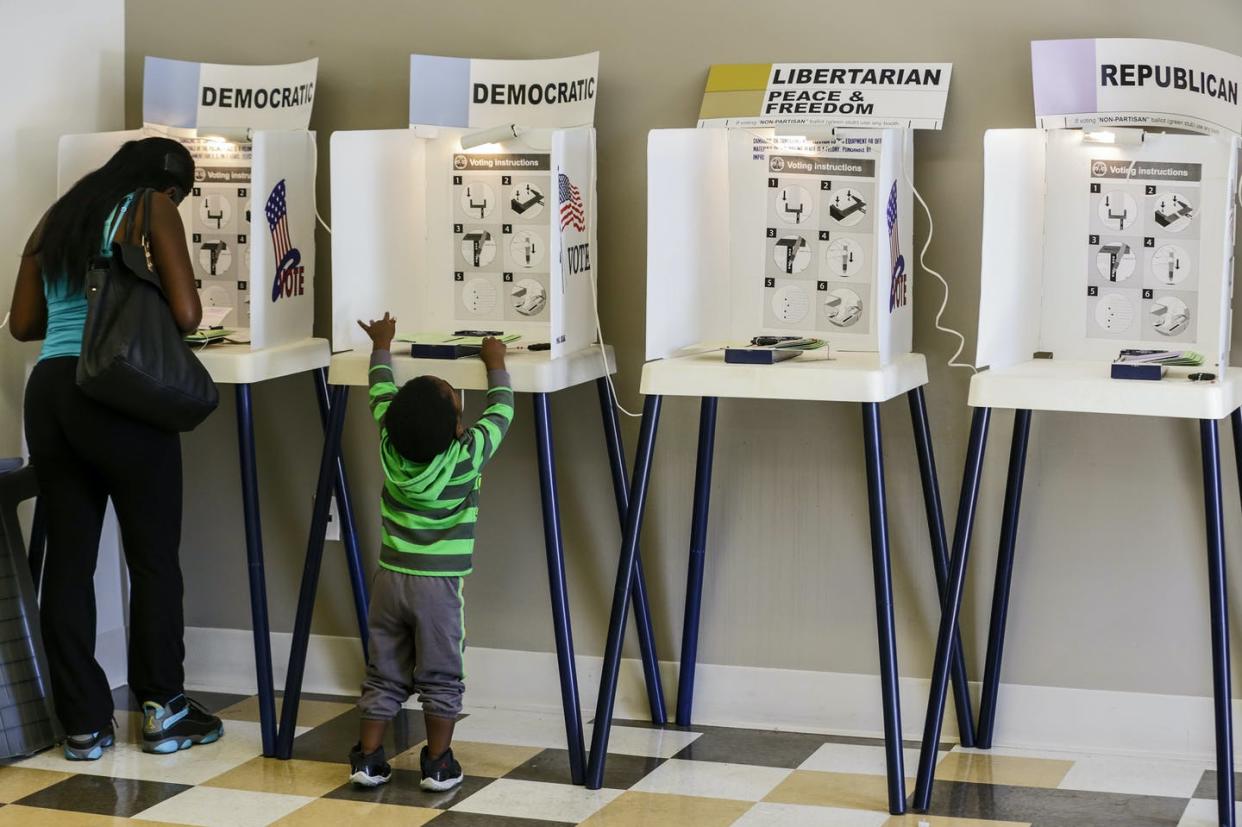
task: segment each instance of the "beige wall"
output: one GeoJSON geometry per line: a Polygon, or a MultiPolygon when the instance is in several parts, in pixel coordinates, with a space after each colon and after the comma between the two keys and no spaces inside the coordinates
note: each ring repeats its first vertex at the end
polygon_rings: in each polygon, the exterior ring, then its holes
{"type": "MultiPolygon", "coordinates": [[[[317,55],[321,61],[314,125],[319,130],[322,163],[329,164],[327,134],[335,130],[401,127],[405,121],[409,52],[519,58],[600,50],[599,151],[601,312],[606,333],[619,350],[621,397],[635,409],[644,324],[645,146],[648,129],[693,125],[707,67],[711,62],[920,59],[955,63],[946,130],[916,138],[917,181],[936,213],[938,233],[929,258],[954,285],[946,321],[966,329],[973,350],[980,242],[981,146],[985,128],[1032,125],[1028,42],[1035,38],[1109,35],[1178,38],[1236,51],[1242,39],[1242,8],[1233,0],[1186,0],[1180,3],[889,0],[870,4],[655,2],[413,2],[394,0],[177,3],[131,0],[127,4],[127,123],[138,124],[143,55],[223,62],[285,62],[317,55]]],[[[1184,423],[1048,414],[1035,417],[1005,677],[1010,682],[1205,695],[1211,692],[1197,427],[1184,423]]],[[[721,409],[701,655],[705,662],[871,673],[877,669],[859,411],[851,406],[725,400],[721,409]]],[[[468,585],[468,627],[474,645],[545,650],[552,646],[528,399],[519,399],[519,420],[488,480],[475,574],[468,585]]],[[[188,485],[185,542],[188,622],[195,625],[245,628],[249,625],[232,404],[230,399],[186,444],[188,485]]],[[[576,641],[583,654],[602,649],[618,536],[593,387],[557,396],[555,406],[576,641]]],[[[289,629],[321,436],[309,379],[293,377],[256,388],[265,528],[274,629],[289,629]]],[[[929,553],[905,402],[896,399],[884,411],[901,667],[908,675],[927,675],[935,610],[929,553]]],[[[671,399],[666,406],[644,546],[663,656],[669,659],[679,644],[697,403],[671,399]]],[[[922,275],[916,278],[916,343],[932,362],[931,412],[948,508],[954,512],[967,427],[966,375],[942,367],[954,344],[931,327],[940,288],[922,275]]],[[[972,665],[981,661],[1011,416],[996,415],[966,613],[965,636],[972,665]]],[[[346,444],[368,561],[375,560],[378,484],[374,435],[356,394],[346,444]]],[[[314,630],[346,635],[353,623],[338,545],[330,545],[314,630]]],[[[329,331],[327,239],[320,233],[317,330],[329,331]]],[[[1242,543],[1233,475],[1226,479],[1229,542],[1242,543]]],[[[320,174],[320,202],[327,213],[328,175],[320,174]]]]}

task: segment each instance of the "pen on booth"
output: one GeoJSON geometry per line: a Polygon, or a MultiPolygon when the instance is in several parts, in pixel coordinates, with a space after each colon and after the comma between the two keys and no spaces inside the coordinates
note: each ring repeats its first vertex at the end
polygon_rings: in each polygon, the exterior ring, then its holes
{"type": "Polygon", "coordinates": [[[517,344],[508,345],[507,349],[509,353],[531,352],[546,351],[550,350],[550,343],[543,342],[541,343],[517,344]]]}

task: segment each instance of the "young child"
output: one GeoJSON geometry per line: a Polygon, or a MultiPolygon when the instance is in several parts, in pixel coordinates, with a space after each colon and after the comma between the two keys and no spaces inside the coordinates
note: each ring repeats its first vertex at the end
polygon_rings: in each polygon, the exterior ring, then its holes
{"type": "Polygon", "coordinates": [[[494,455],[513,417],[513,395],[505,365],[506,346],[494,337],[483,340],[481,355],[488,377],[488,407],[471,429],[463,429],[459,398],[444,380],[427,374],[396,388],[390,351],[397,321],[386,312],[382,320],[359,324],[372,339],[369,398],[372,412],[380,428],[380,452],[385,481],[381,499],[382,547],[369,608],[370,661],[359,704],[362,718],[360,740],[350,753],[351,779],[356,785],[373,787],[386,783],[392,774],[381,743],[387,726],[413,692],[419,694],[428,739],[420,754],[423,790],[444,791],[461,784],[463,773],[450,748],[454,724],[462,708],[464,636],[463,578],[471,572],[481,467],[494,455]]]}

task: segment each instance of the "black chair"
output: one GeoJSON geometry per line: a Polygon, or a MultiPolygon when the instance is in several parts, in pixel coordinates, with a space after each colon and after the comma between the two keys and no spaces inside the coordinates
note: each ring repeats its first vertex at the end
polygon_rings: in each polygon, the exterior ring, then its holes
{"type": "Polygon", "coordinates": [[[28,560],[17,515],[18,504],[39,494],[34,469],[18,459],[0,459],[0,758],[11,758],[30,754],[55,744],[61,735],[53,707],[48,667],[42,639],[36,586],[31,568],[33,564],[40,568],[43,549],[43,522],[36,506],[36,525],[32,531],[31,552],[39,561],[28,560]]]}

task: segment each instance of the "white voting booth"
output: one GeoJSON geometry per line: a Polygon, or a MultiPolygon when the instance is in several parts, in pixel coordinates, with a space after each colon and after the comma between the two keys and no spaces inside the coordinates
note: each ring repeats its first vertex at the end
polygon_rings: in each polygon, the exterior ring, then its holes
{"type": "Polygon", "coordinates": [[[519,345],[548,343],[553,359],[583,350],[596,339],[593,261],[596,155],[593,122],[598,53],[556,60],[477,60],[416,55],[411,56],[410,129],[338,132],[332,136],[333,278],[333,350],[365,349],[370,343],[354,321],[390,311],[399,319],[399,336],[448,337],[459,331],[495,331],[520,336],[519,345]]]}
{"type": "Polygon", "coordinates": [[[57,181],[62,193],[83,175],[104,164],[125,141],[156,136],[182,140],[195,159],[195,188],[180,207],[204,311],[203,327],[226,330],[230,342],[245,343],[254,350],[278,347],[310,338],[313,324],[315,135],[307,130],[313,102],[317,59],[283,66],[236,66],[147,58],[144,72],[143,129],[61,137],[57,181]]]}
{"type": "Polygon", "coordinates": [[[1206,370],[1216,373],[1228,365],[1239,141],[1236,94],[1209,69],[1188,70],[1186,85],[1204,86],[1199,92],[1170,90],[1173,103],[1153,104],[1151,96],[1174,66],[1203,65],[1205,49],[1157,41],[1079,40],[1033,43],[1038,129],[989,130],[986,135],[983,247],[977,364],[998,370],[1031,360],[1037,352],[1058,361],[1112,362],[1121,349],[1190,350],[1203,354],[1206,370]],[[1147,112],[1154,104],[1169,107],[1153,115],[1147,112]],[[1089,71],[1071,74],[1086,61],[1089,71]],[[1097,58],[1101,75],[1091,72],[1097,58]]]}
{"type": "Polygon", "coordinates": [[[647,359],[664,359],[707,344],[741,345],[760,335],[805,336],[827,340],[831,352],[875,353],[883,366],[910,352],[912,332],[912,129],[940,127],[952,66],[942,64],[767,64],[711,67],[698,128],[653,130],[649,138],[647,359]]]}
{"type": "MultiPolygon", "coordinates": [[[[1186,529],[1206,524],[1208,595],[1195,610],[1210,613],[1219,825],[1233,827],[1235,816],[1225,544],[1218,421],[1231,416],[1235,443],[1242,439],[1242,370],[1229,367],[1234,238],[1242,113],[1238,106],[1242,59],[1217,50],[1168,41],[1112,38],[1032,42],[1032,72],[1037,129],[991,130],[985,136],[985,193],[977,365],[969,387],[972,419],[950,569],[947,579],[913,806],[923,812],[931,805],[952,646],[957,629],[992,408],[1013,409],[1014,419],[976,744],[983,750],[1010,737],[997,713],[1004,648],[1032,415],[1050,411],[1198,420],[1201,452],[1172,473],[1187,479],[1202,468],[1203,523],[1191,512],[1186,529]],[[1195,351],[1204,364],[1155,369],[1137,379],[1112,377],[1121,350],[1195,351]]],[[[1209,749],[1206,716],[1177,724],[1179,748],[1209,749]]],[[[1200,565],[1191,546],[1170,555],[1169,565],[1200,565]]],[[[1059,726],[1078,730],[1080,722],[1066,719],[1059,726]]],[[[1082,543],[1082,555],[1092,556],[1091,542],[1082,543]]]]}

